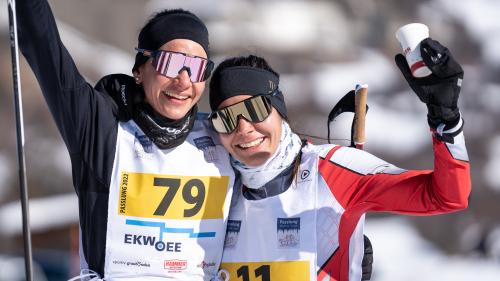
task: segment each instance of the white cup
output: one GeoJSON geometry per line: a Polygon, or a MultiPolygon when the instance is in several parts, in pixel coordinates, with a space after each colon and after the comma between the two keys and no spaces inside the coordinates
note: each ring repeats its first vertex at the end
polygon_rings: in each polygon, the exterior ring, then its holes
{"type": "Polygon", "coordinates": [[[419,23],[410,23],[399,28],[395,35],[399,42],[403,50],[403,55],[405,56],[413,76],[418,78],[427,76],[432,74],[431,70],[427,67],[423,61],[420,50],[420,42],[424,39],[429,37],[429,29],[426,25],[419,23]]]}

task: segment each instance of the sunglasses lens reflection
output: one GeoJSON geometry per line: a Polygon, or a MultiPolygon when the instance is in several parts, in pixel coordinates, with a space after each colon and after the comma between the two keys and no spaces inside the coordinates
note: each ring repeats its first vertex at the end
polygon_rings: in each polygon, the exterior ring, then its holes
{"type": "Polygon", "coordinates": [[[267,96],[257,96],[224,108],[213,113],[211,117],[212,124],[217,132],[222,133],[232,133],[236,128],[238,124],[238,119],[242,117],[251,122],[256,123],[264,121],[270,114],[272,110],[272,106],[267,96]]]}
{"type": "Polygon", "coordinates": [[[195,83],[204,81],[208,78],[206,74],[204,76],[209,60],[197,57],[190,57],[180,53],[176,53],[164,51],[159,51],[156,55],[153,60],[153,65],[158,73],[171,78],[175,78],[183,69],[187,70],[191,81],[195,83]]]}

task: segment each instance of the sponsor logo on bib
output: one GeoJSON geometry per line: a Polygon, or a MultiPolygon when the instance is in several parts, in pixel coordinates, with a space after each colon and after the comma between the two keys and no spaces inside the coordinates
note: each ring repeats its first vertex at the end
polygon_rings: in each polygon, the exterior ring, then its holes
{"type": "Polygon", "coordinates": [[[168,227],[165,223],[161,222],[137,220],[133,219],[127,219],[125,224],[132,226],[143,227],[158,228],[159,234],[158,238],[156,237],[143,235],[129,234],[124,234],[124,243],[129,244],[149,246],[153,246],[157,251],[176,252],[182,252],[182,243],[179,242],[163,241],[163,233],[178,234],[185,234],[188,238],[192,238],[196,239],[201,238],[211,238],[216,237],[216,232],[195,232],[193,228],[180,228],[168,227]]]}
{"type": "Polygon", "coordinates": [[[167,269],[168,272],[173,273],[180,272],[186,269],[187,267],[187,261],[185,260],[171,259],[173,260],[165,260],[164,263],[164,269],[167,269]]]}
{"type": "Polygon", "coordinates": [[[176,252],[181,252],[182,243],[178,242],[169,242],[159,241],[157,237],[144,235],[130,234],[124,234],[124,243],[127,244],[146,246],[154,246],[157,251],[176,252]]]}
{"type": "Polygon", "coordinates": [[[206,275],[207,274],[211,272],[215,272],[213,271],[216,270],[216,263],[212,261],[207,262],[203,260],[202,262],[197,265],[197,267],[203,269],[206,275]]]}
{"type": "Polygon", "coordinates": [[[194,139],[195,146],[199,149],[203,151],[205,160],[210,163],[212,163],[218,160],[218,158],[215,143],[214,143],[212,138],[208,136],[204,136],[199,138],[194,139]]]}
{"type": "Polygon", "coordinates": [[[150,263],[143,261],[131,261],[117,260],[113,260],[112,263],[117,265],[121,265],[129,267],[151,267],[150,263]]]}
{"type": "Polygon", "coordinates": [[[224,248],[232,248],[236,245],[241,226],[241,221],[239,220],[228,220],[224,248]]]}
{"type": "Polygon", "coordinates": [[[277,218],[277,230],[278,248],[296,248],[300,246],[300,218],[277,218]]]}
{"type": "Polygon", "coordinates": [[[301,173],[301,179],[304,180],[310,175],[310,171],[308,170],[303,170],[301,173]]]}

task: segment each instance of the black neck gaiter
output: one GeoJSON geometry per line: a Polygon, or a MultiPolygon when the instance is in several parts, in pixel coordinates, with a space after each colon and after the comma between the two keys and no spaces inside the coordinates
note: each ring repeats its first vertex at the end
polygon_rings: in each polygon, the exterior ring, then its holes
{"type": "Polygon", "coordinates": [[[150,139],[161,149],[169,149],[177,146],[184,142],[193,127],[197,112],[197,106],[195,105],[182,119],[176,120],[172,120],[159,115],[146,103],[142,103],[138,105],[132,118],[150,139]]]}
{"type": "Polygon", "coordinates": [[[181,120],[172,120],[161,115],[153,110],[151,106],[145,102],[144,93],[143,88],[139,85],[135,84],[134,78],[124,74],[114,74],[103,77],[95,86],[98,91],[109,94],[115,102],[117,106],[116,114],[119,120],[123,122],[128,122],[131,118],[135,121],[145,134],[149,138],[161,149],[166,149],[173,148],[181,144],[186,138],[193,127],[197,112],[197,108],[196,104],[181,120]]]}

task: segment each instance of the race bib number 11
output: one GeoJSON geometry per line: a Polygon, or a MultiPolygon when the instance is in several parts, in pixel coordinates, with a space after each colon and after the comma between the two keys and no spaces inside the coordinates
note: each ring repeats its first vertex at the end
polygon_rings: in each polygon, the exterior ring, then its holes
{"type": "Polygon", "coordinates": [[[229,280],[232,281],[296,281],[309,281],[309,261],[274,261],[272,262],[258,262],[236,263],[221,263],[221,269],[227,270],[229,274],[229,280]]]}
{"type": "Polygon", "coordinates": [[[225,176],[216,177],[212,176],[199,177],[162,175],[156,174],[134,173],[123,172],[121,177],[120,186],[120,197],[118,205],[118,214],[121,215],[148,218],[177,219],[218,219],[223,218],[223,208],[228,187],[229,178],[225,176]]]}

